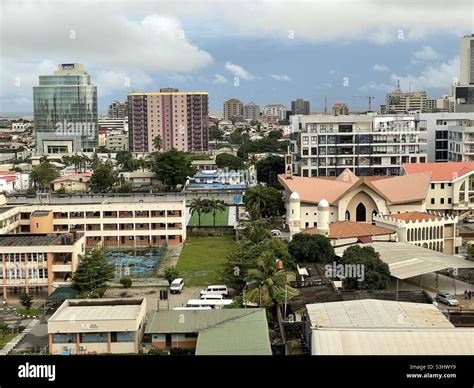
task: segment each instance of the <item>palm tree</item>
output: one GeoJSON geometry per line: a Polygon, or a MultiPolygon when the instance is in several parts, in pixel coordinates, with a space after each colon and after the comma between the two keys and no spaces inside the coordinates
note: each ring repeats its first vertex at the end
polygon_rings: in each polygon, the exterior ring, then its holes
{"type": "Polygon", "coordinates": [[[191,215],[192,215],[197,212],[198,216],[198,225],[200,228],[201,224],[201,214],[204,213],[208,213],[209,211],[208,200],[204,199],[204,200],[199,197],[198,198],[194,198],[191,200],[190,209],[191,215]]]}
{"type": "Polygon", "coordinates": [[[268,226],[268,222],[260,218],[260,219],[246,221],[244,224],[245,228],[243,232],[244,236],[254,244],[258,244],[266,239],[271,238],[271,234],[267,228],[268,226]]]}
{"type": "Polygon", "coordinates": [[[244,201],[247,208],[255,207],[260,214],[261,209],[265,207],[268,201],[267,194],[262,185],[259,185],[247,191],[245,195],[244,201]]]}
{"type": "Polygon", "coordinates": [[[259,303],[259,307],[271,307],[280,304],[284,304],[286,300],[298,294],[298,291],[288,285],[287,277],[290,272],[277,268],[277,264],[273,256],[269,252],[264,252],[256,261],[256,267],[248,270],[246,278],[246,283],[252,287],[245,293],[245,298],[254,303],[259,303]]]}
{"type": "Polygon", "coordinates": [[[213,215],[213,225],[215,228],[216,224],[216,217],[217,211],[223,212],[226,208],[225,204],[220,200],[218,200],[213,197],[211,199],[207,201],[207,205],[209,209],[209,210],[213,215]]]}
{"type": "Polygon", "coordinates": [[[162,147],[162,139],[160,135],[156,135],[153,140],[153,144],[154,148],[160,151],[162,147]]]}

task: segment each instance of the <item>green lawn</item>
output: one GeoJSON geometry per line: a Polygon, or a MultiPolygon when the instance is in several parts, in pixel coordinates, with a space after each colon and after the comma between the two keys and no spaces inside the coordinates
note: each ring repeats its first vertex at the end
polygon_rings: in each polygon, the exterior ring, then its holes
{"type": "Polygon", "coordinates": [[[16,311],[18,314],[30,316],[38,316],[42,314],[42,310],[38,308],[29,308],[31,309],[23,308],[17,308],[16,311]]]}
{"type": "MultiPolygon", "coordinates": [[[[228,226],[229,207],[226,207],[225,211],[220,211],[216,212],[216,226],[228,226]]],[[[214,218],[212,213],[201,213],[201,226],[213,226],[214,218]]],[[[199,218],[196,212],[191,216],[188,226],[199,226],[199,218]]]]}
{"type": "Polygon", "coordinates": [[[0,334],[0,349],[4,349],[3,348],[6,344],[12,340],[19,334],[16,333],[12,333],[14,334],[7,334],[7,335],[2,337],[0,334]]]}
{"type": "Polygon", "coordinates": [[[187,239],[185,245],[182,250],[177,266],[181,276],[185,281],[185,286],[195,287],[198,286],[206,286],[210,284],[220,284],[218,271],[219,272],[225,262],[227,255],[236,248],[236,244],[232,236],[223,236],[219,237],[191,237],[187,239]]]}

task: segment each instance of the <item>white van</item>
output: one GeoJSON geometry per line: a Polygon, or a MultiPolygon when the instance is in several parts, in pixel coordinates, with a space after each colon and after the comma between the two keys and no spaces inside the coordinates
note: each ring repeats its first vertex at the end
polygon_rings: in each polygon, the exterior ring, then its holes
{"type": "Polygon", "coordinates": [[[184,286],[184,280],[181,278],[176,278],[178,279],[174,279],[172,283],[170,285],[170,293],[181,293],[184,286]]]}
{"type": "Polygon", "coordinates": [[[221,294],[201,294],[200,299],[203,300],[221,300],[223,299],[223,295],[221,294]]]}
{"type": "Polygon", "coordinates": [[[207,295],[220,295],[227,296],[228,294],[228,289],[226,285],[209,285],[206,289],[201,291],[201,296],[206,294],[207,295]]]}

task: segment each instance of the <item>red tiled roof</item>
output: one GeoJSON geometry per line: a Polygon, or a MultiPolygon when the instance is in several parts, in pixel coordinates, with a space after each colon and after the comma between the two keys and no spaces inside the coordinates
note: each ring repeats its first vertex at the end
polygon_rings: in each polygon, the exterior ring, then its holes
{"type": "Polygon", "coordinates": [[[450,182],[464,175],[469,173],[474,170],[474,162],[440,162],[436,163],[407,163],[403,164],[403,168],[407,174],[411,174],[425,172],[430,172],[432,175],[432,181],[446,181],[450,182]]]}
{"type": "Polygon", "coordinates": [[[384,217],[390,219],[394,219],[408,222],[409,221],[413,221],[411,222],[418,221],[439,220],[443,219],[443,217],[428,213],[420,212],[405,212],[407,213],[394,214],[390,214],[384,215],[384,217]]]}
{"type": "MultiPolygon", "coordinates": [[[[386,235],[390,235],[396,232],[390,229],[377,226],[368,223],[349,221],[342,221],[340,222],[329,223],[329,238],[333,239],[356,238],[371,236],[386,235]]],[[[303,233],[313,234],[317,234],[317,227],[304,229],[303,233]]]]}
{"type": "Polygon", "coordinates": [[[403,203],[407,202],[420,201],[426,198],[431,178],[431,174],[427,172],[417,174],[401,176],[381,177],[377,176],[371,177],[357,177],[347,169],[336,178],[332,179],[294,176],[288,180],[283,174],[278,177],[281,184],[287,188],[290,192],[298,192],[302,202],[318,203],[322,199],[326,199],[331,204],[336,202],[348,191],[354,186],[365,184],[388,201],[392,203],[403,203]]]}

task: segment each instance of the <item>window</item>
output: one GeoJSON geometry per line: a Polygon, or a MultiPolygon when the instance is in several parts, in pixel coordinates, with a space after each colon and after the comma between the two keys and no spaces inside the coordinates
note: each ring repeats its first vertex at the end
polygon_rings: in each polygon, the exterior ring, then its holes
{"type": "Polygon", "coordinates": [[[441,198],[440,201],[441,204],[444,204],[444,198],[441,198]]]}
{"type": "Polygon", "coordinates": [[[431,183],[431,189],[435,189],[435,184],[433,183],[431,183]]]}
{"type": "Polygon", "coordinates": [[[452,204],[452,198],[448,198],[448,204],[452,204]]]}
{"type": "Polygon", "coordinates": [[[431,198],[431,204],[434,205],[435,203],[435,199],[433,198],[431,198]]]}
{"type": "Polygon", "coordinates": [[[444,183],[441,183],[441,189],[444,189],[444,183]]]}
{"type": "Polygon", "coordinates": [[[134,333],[132,332],[112,332],[111,335],[111,342],[134,342],[134,333]]]}

